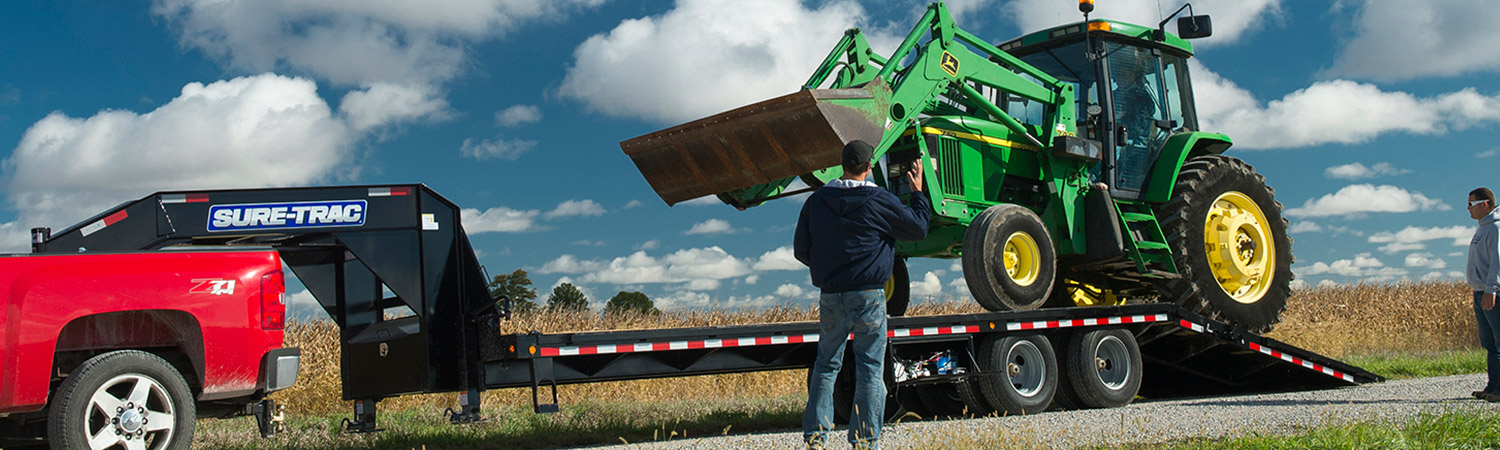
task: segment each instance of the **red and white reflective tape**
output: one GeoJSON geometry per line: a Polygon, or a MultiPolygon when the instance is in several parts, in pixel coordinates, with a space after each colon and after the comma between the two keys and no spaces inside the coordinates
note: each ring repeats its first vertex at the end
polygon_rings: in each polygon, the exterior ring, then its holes
{"type": "Polygon", "coordinates": [[[401,196],[410,195],[412,188],[410,187],[382,187],[378,188],[370,188],[369,191],[368,196],[372,197],[393,196],[401,196]]]}
{"type": "Polygon", "coordinates": [[[1318,364],[1277,351],[1249,341],[1247,345],[1252,349],[1267,355],[1278,358],[1291,363],[1303,366],[1305,368],[1320,372],[1330,376],[1336,377],[1352,383],[1355,381],[1353,376],[1332,369],[1322,365],[1318,364]]]}
{"type": "Polygon", "coordinates": [[[1167,314],[1122,316],[1114,317],[1050,321],[1018,322],[1007,323],[1005,328],[1009,331],[1024,330],[1047,329],[1105,325],[1161,322],[1169,320],[1167,314]]]}
{"type": "Polygon", "coordinates": [[[888,337],[934,336],[941,335],[969,334],[979,332],[980,327],[976,325],[958,325],[955,326],[916,328],[897,329],[888,331],[888,337]]]}
{"type": "Polygon", "coordinates": [[[196,203],[204,203],[209,202],[209,194],[165,194],[160,197],[160,203],[165,204],[196,203]]]}
{"type": "Polygon", "coordinates": [[[1206,328],[1202,325],[1184,319],[1180,319],[1178,324],[1184,328],[1187,328],[1200,333],[1207,333],[1206,328]]]}
{"type": "Polygon", "coordinates": [[[715,339],[692,341],[647,342],[642,343],[618,345],[545,347],[539,348],[539,355],[545,357],[603,354],[636,353],[659,351],[740,347],[818,342],[818,334],[799,335],[739,338],[735,339],[715,339]]]}
{"type": "MultiPolygon", "coordinates": [[[[819,334],[812,334],[701,340],[689,341],[647,342],[633,344],[584,346],[544,347],[538,348],[538,354],[543,357],[631,353],[693,349],[707,349],[809,343],[819,342],[819,334]]],[[[977,333],[981,327],[977,325],[958,325],[952,326],[895,329],[887,331],[887,337],[932,336],[977,333]]]]}
{"type": "Polygon", "coordinates": [[[125,219],[129,216],[125,210],[121,210],[108,216],[103,219],[82,227],[80,231],[84,237],[100,231],[125,219]]]}

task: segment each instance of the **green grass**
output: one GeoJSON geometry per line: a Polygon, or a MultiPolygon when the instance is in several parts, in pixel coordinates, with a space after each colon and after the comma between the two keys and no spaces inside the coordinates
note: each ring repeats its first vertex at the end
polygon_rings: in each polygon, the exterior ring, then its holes
{"type": "Polygon", "coordinates": [[[1500,411],[1468,411],[1442,414],[1425,414],[1413,419],[1393,424],[1374,421],[1314,428],[1299,434],[1284,436],[1251,436],[1226,440],[1192,440],[1164,445],[1113,447],[1120,449],[1200,449],[1233,450],[1316,449],[1488,449],[1500,447],[1500,428],[1495,425],[1500,418],[1500,411]]]}
{"type": "Polygon", "coordinates": [[[766,400],[732,400],[712,405],[664,402],[647,404],[610,403],[583,401],[564,406],[558,414],[534,414],[528,406],[484,411],[488,422],[456,426],[443,419],[441,411],[420,409],[380,411],[378,424],[384,432],[360,435],[341,434],[341,416],[312,416],[288,417],[288,430],[272,439],[259,440],[253,419],[199,420],[194,448],[235,449],[433,449],[456,448],[493,449],[540,449],[628,442],[662,441],[737,433],[795,428],[800,422],[803,397],[766,400]]]}
{"type": "Polygon", "coordinates": [[[1484,350],[1461,350],[1457,351],[1402,354],[1389,353],[1347,356],[1342,361],[1380,375],[1390,380],[1432,377],[1485,372],[1484,350]]]}

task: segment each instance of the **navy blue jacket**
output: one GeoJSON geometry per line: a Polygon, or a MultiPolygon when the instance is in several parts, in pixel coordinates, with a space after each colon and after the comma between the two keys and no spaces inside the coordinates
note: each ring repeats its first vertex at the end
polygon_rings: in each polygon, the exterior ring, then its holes
{"type": "Polygon", "coordinates": [[[911,195],[910,205],[903,205],[895,195],[882,188],[871,186],[844,188],[825,186],[816,191],[805,201],[799,217],[794,240],[794,254],[799,261],[810,267],[812,282],[825,293],[835,293],[882,288],[893,272],[895,240],[914,241],[925,239],[930,213],[930,202],[922,192],[911,195]]]}

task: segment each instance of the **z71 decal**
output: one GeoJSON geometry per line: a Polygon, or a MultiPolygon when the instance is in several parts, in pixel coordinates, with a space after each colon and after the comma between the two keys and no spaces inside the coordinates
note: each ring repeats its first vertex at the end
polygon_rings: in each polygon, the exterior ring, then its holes
{"type": "Polygon", "coordinates": [[[194,294],[226,295],[230,295],[234,294],[236,280],[210,279],[193,279],[194,286],[188,292],[194,294]]]}

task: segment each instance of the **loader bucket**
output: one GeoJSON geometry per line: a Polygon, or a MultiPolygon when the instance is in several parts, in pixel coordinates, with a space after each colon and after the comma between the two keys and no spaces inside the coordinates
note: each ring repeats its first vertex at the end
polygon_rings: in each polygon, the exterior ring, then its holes
{"type": "Polygon", "coordinates": [[[803,90],[625,141],[619,144],[660,197],[670,205],[698,197],[728,192],[839,165],[843,144],[860,138],[874,145],[881,140],[885,124],[885,112],[869,89],[803,90]]]}

